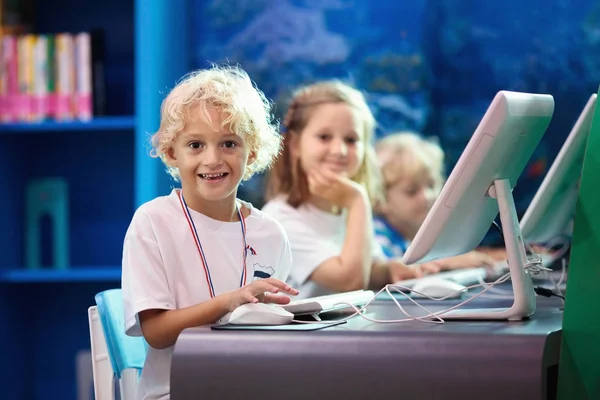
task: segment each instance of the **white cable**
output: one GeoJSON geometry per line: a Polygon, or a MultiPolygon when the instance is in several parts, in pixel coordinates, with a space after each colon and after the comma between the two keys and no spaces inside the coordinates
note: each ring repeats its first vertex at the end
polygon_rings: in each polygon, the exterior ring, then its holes
{"type": "Polygon", "coordinates": [[[564,257],[562,260],[562,266],[561,275],[558,282],[556,282],[551,274],[548,274],[549,279],[553,285],[556,292],[558,294],[563,297],[561,299],[564,305],[564,292],[561,288],[561,285],[566,275],[566,260],[564,257]]]}
{"type": "MultiPolygon", "coordinates": [[[[543,272],[547,272],[552,270],[543,266],[541,262],[541,257],[537,253],[533,252],[528,258],[528,260],[525,265],[525,269],[530,272],[531,275],[536,275],[543,272]]],[[[496,288],[491,287],[490,290],[491,293],[483,297],[489,298],[498,299],[510,299],[514,298],[514,294],[512,290],[508,290],[496,288]]],[[[480,284],[483,286],[491,285],[486,282],[480,276],[478,279],[480,284]]],[[[527,244],[528,246],[527,242],[523,242],[527,244]]]]}
{"type": "MultiPolygon", "coordinates": [[[[353,309],[353,313],[341,319],[329,321],[307,321],[293,320],[292,322],[307,324],[330,324],[334,325],[346,321],[355,316],[359,316],[368,321],[375,323],[398,323],[411,321],[415,321],[438,324],[446,322],[439,316],[461,307],[479,297],[491,296],[491,298],[500,298],[505,299],[514,298],[514,296],[508,296],[509,291],[505,291],[494,287],[497,285],[506,282],[510,277],[510,271],[491,283],[484,282],[466,287],[460,291],[467,293],[470,297],[456,305],[440,311],[433,312],[420,304],[406,292],[415,293],[427,299],[437,301],[441,301],[455,296],[453,295],[437,298],[429,296],[399,284],[388,284],[380,290],[365,304],[360,308],[348,302],[341,302],[334,304],[334,307],[341,305],[346,305],[353,309]],[[380,294],[385,291],[389,295],[398,308],[407,318],[388,320],[380,320],[369,317],[364,314],[366,310],[380,294]],[[413,316],[406,311],[391,292],[390,289],[404,296],[415,305],[428,313],[422,316],[413,316]],[[483,290],[475,294],[468,293],[468,290],[483,286],[483,290]],[[491,294],[484,294],[491,290],[491,294]],[[496,290],[496,296],[493,295],[496,290]]],[[[530,274],[535,275],[552,270],[543,266],[541,262],[541,257],[536,253],[532,249],[527,242],[524,242],[526,246],[532,253],[524,267],[530,274]]],[[[563,264],[563,274],[564,272],[564,262],[563,264]]]]}
{"type": "MultiPolygon", "coordinates": [[[[512,296],[513,292],[508,290],[500,289],[498,288],[490,287],[490,293],[483,297],[490,298],[503,298],[501,299],[513,297],[512,296]]],[[[480,284],[484,287],[489,285],[490,284],[481,277],[478,278],[479,284],[480,284]]]]}
{"type": "MultiPolygon", "coordinates": [[[[366,304],[359,308],[351,303],[343,302],[337,303],[333,306],[340,305],[347,305],[355,311],[353,314],[338,320],[324,322],[312,321],[303,321],[293,320],[293,322],[309,324],[320,323],[329,323],[333,325],[347,320],[357,315],[373,323],[398,323],[412,321],[416,320],[421,322],[438,324],[446,322],[439,316],[467,304],[483,294],[487,291],[494,285],[505,282],[510,276],[510,274],[505,274],[480,292],[474,295],[462,302],[449,308],[436,312],[432,312],[416,301],[406,293],[399,289],[409,290],[432,300],[443,300],[449,297],[435,298],[428,296],[400,285],[388,284],[373,296],[366,304]],[[383,291],[387,292],[403,314],[409,317],[403,319],[381,320],[368,317],[363,312],[383,291]],[[389,291],[390,287],[395,290],[422,309],[429,313],[423,316],[415,316],[408,314],[394,296],[389,291]]],[[[482,285],[472,285],[462,289],[465,291],[482,285]]]]}
{"type": "MultiPolygon", "coordinates": [[[[293,322],[309,324],[320,323],[327,323],[336,324],[347,320],[357,315],[358,315],[371,322],[386,323],[391,323],[404,322],[414,320],[418,320],[422,322],[435,323],[443,323],[443,320],[436,318],[440,321],[427,321],[425,317],[414,317],[408,314],[392,295],[388,292],[388,285],[387,285],[378,292],[365,304],[360,308],[350,303],[345,302],[335,303],[334,307],[338,305],[347,305],[355,311],[354,313],[346,317],[332,321],[321,322],[315,321],[305,321],[293,320],[293,322]],[[409,317],[408,319],[384,321],[380,320],[375,320],[368,317],[363,313],[366,309],[383,291],[387,291],[402,312],[409,317]]],[[[405,293],[401,293],[404,295],[412,302],[420,308],[424,309],[429,315],[434,314],[405,293]]]]}
{"type": "MultiPolygon", "coordinates": [[[[552,248],[558,245],[561,245],[559,250],[551,254],[553,263],[560,259],[562,265],[560,278],[557,283],[550,272],[547,273],[547,278],[551,283],[555,292],[556,293],[564,297],[564,294],[563,289],[562,291],[561,286],[564,281],[566,277],[566,263],[567,261],[565,257],[570,248],[570,240],[564,236],[558,236],[546,242],[545,247],[552,248]]],[[[562,300],[564,304],[564,298],[562,300]]]]}

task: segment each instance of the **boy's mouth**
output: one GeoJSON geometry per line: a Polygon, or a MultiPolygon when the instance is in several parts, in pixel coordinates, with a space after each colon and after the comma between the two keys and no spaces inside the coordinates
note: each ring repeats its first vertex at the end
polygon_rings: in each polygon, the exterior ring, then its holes
{"type": "Polygon", "coordinates": [[[198,174],[199,177],[205,180],[212,181],[217,181],[225,178],[228,174],[229,173],[209,173],[207,174],[198,174]]]}

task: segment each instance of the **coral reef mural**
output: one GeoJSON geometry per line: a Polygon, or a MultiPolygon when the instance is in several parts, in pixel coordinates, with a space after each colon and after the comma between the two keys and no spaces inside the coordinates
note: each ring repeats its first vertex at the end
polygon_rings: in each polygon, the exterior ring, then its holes
{"type": "Polygon", "coordinates": [[[409,6],[386,1],[379,5],[357,0],[262,0],[258,1],[214,0],[197,4],[197,47],[195,65],[201,66],[208,62],[232,62],[241,64],[269,97],[283,106],[291,90],[299,85],[320,79],[339,78],[349,81],[366,92],[380,123],[380,134],[397,129],[422,129],[427,119],[428,103],[424,80],[426,76],[424,62],[419,45],[421,27],[417,17],[424,4],[418,1],[409,6]],[[411,24],[397,23],[403,19],[414,20],[411,24]]]}
{"type": "MultiPolygon", "coordinates": [[[[438,136],[447,154],[448,171],[452,168],[495,93],[502,89],[553,94],[556,102],[555,118],[515,191],[517,209],[524,211],[588,97],[600,85],[600,0],[529,0],[527,7],[515,7],[498,0],[486,2],[474,0],[416,0],[404,2],[385,0],[369,2],[361,0],[197,0],[195,4],[196,66],[200,67],[209,62],[232,62],[241,64],[269,97],[275,101],[280,115],[291,90],[299,85],[333,77],[347,80],[365,92],[379,125],[378,136],[405,129],[417,130],[428,136],[438,136]]],[[[244,186],[245,195],[260,205],[262,200],[262,176],[244,186]]]]}

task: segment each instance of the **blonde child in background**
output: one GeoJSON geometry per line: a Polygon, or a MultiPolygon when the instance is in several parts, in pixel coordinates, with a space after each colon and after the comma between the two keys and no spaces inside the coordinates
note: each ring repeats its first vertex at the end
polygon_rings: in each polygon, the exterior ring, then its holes
{"type": "Polygon", "coordinates": [[[369,287],[379,288],[388,283],[419,276],[426,272],[436,272],[438,267],[430,264],[416,267],[407,267],[397,260],[387,260],[373,241],[372,203],[381,197],[380,175],[372,143],[375,125],[373,116],[362,94],[357,90],[339,81],[325,81],[302,88],[295,93],[283,122],[285,130],[283,152],[270,172],[267,188],[267,202],[262,210],[277,219],[286,230],[292,249],[292,267],[288,282],[299,289],[302,297],[311,297],[338,292],[345,292],[369,287]]]}
{"type": "Polygon", "coordinates": [[[298,292],[285,283],[291,264],[291,251],[285,232],[276,220],[236,197],[240,182],[269,167],[280,149],[280,135],[270,113],[271,104],[240,67],[214,67],[185,76],[162,102],[160,128],[152,139],[153,155],[161,158],[172,176],[181,182],[181,189],[174,189],[170,195],[159,197],[139,207],[134,215],[124,240],[122,284],[126,334],[133,336],[143,335],[150,346],[139,382],[137,399],[168,399],[171,357],[177,337],[186,328],[214,323],[242,304],[261,301],[285,304],[291,300],[280,292],[294,295],[298,292]]]}
{"type": "MultiPolygon", "coordinates": [[[[377,204],[375,223],[376,238],[387,257],[401,257],[416,234],[441,190],[445,180],[444,167],[444,152],[435,141],[426,139],[413,132],[401,132],[389,135],[377,142],[376,151],[381,168],[385,191],[385,201],[377,204]]],[[[481,248],[459,256],[434,261],[443,270],[461,268],[484,267],[493,267],[496,260],[505,259],[506,255],[503,249],[481,248]]]]}

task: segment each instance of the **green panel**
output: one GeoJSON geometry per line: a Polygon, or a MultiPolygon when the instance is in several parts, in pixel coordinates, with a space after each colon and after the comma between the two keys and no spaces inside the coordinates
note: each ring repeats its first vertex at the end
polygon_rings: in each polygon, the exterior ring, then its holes
{"type": "Polygon", "coordinates": [[[559,372],[558,400],[573,400],[600,399],[600,115],[599,108],[596,106],[587,146],[583,167],[578,201],[577,202],[567,288],[563,325],[563,334],[559,372]]]}

